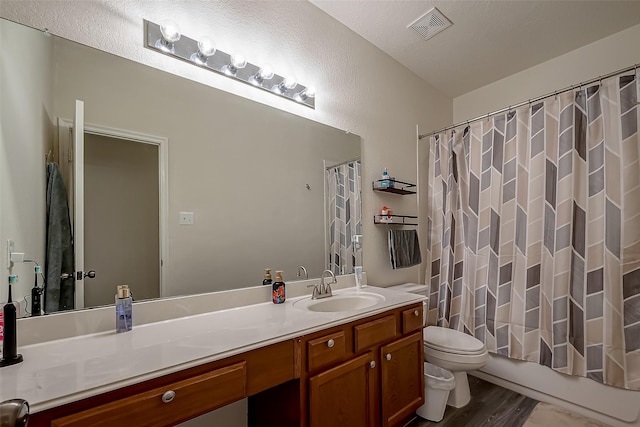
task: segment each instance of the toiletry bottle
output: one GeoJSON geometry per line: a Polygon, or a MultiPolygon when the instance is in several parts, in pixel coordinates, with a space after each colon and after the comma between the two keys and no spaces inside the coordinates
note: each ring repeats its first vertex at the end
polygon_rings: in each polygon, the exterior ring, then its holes
{"type": "Polygon", "coordinates": [[[356,286],[357,289],[361,289],[363,286],[362,280],[363,268],[362,266],[354,266],[354,271],[356,286]]]}
{"type": "Polygon", "coordinates": [[[382,174],[382,181],[380,182],[380,186],[383,187],[388,188],[389,186],[389,177],[388,172],[386,166],[382,174]]]}
{"type": "Polygon", "coordinates": [[[41,267],[36,265],[35,269],[34,286],[31,291],[31,316],[41,316],[41,302],[42,288],[38,287],[38,275],[41,274],[41,267]]]}
{"type": "Polygon", "coordinates": [[[132,328],[132,299],[128,285],[120,285],[117,287],[116,302],[116,332],[120,333],[130,331],[132,328]]]}
{"type": "Polygon", "coordinates": [[[264,285],[272,285],[272,281],[271,272],[270,268],[265,268],[265,272],[264,279],[262,283],[264,285]]]}
{"type": "Polygon", "coordinates": [[[285,283],[283,281],[282,275],[282,271],[276,271],[275,281],[272,286],[272,299],[274,304],[279,304],[284,302],[286,297],[285,287],[285,283]]]}
{"type": "Polygon", "coordinates": [[[16,308],[12,300],[12,285],[16,283],[17,279],[17,276],[13,275],[9,276],[8,297],[8,301],[3,308],[4,326],[2,348],[2,357],[0,360],[0,367],[10,366],[19,363],[23,361],[23,356],[17,353],[17,321],[16,308]]]}

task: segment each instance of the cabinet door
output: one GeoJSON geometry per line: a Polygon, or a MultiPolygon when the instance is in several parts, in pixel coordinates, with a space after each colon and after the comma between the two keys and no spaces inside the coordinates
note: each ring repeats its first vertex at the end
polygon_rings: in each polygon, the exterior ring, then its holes
{"type": "Polygon", "coordinates": [[[370,352],[309,378],[309,427],[327,427],[331,426],[368,427],[375,422],[374,403],[376,395],[373,383],[376,370],[373,354],[370,352]]]}
{"type": "Polygon", "coordinates": [[[394,426],[403,421],[424,403],[424,368],[422,332],[421,331],[382,347],[381,348],[381,400],[382,426],[394,426]]]}

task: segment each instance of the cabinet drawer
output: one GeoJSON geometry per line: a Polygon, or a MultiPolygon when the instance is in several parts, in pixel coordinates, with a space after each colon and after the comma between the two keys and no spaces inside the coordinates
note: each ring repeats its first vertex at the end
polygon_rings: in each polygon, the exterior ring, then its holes
{"type": "Polygon", "coordinates": [[[308,370],[311,371],[334,362],[342,361],[346,353],[346,343],[344,330],[312,340],[307,343],[307,348],[308,370]]]}
{"type": "Polygon", "coordinates": [[[402,333],[405,334],[419,329],[423,327],[423,306],[419,306],[421,307],[402,311],[402,333]]]}
{"type": "Polygon", "coordinates": [[[366,349],[376,344],[389,340],[396,336],[396,321],[395,316],[391,315],[380,319],[362,324],[354,327],[354,348],[356,353],[364,349],[366,349]]]}
{"type": "Polygon", "coordinates": [[[246,362],[243,361],[214,371],[135,395],[71,415],[53,420],[50,426],[57,427],[112,426],[116,425],[147,426],[166,426],[175,424],[246,397],[246,362]],[[170,390],[175,393],[173,399],[166,402],[170,390]]]}

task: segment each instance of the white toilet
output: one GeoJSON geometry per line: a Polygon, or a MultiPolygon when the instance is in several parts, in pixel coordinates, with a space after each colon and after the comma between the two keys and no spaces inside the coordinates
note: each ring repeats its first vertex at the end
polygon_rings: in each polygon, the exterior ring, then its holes
{"type": "MultiPolygon", "coordinates": [[[[425,361],[448,370],[454,374],[455,380],[455,388],[450,392],[447,404],[457,408],[465,406],[470,400],[470,394],[467,376],[467,371],[480,369],[485,365],[488,359],[488,353],[484,344],[479,340],[462,332],[451,329],[435,326],[427,326],[423,331],[425,361]]],[[[420,294],[428,297],[428,286],[410,283],[390,287],[400,291],[420,294]]],[[[424,311],[425,321],[427,313],[426,305],[424,311]]]]}

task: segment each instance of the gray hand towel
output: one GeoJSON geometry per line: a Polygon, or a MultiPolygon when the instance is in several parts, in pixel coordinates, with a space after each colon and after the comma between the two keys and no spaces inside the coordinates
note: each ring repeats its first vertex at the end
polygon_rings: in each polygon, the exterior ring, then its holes
{"type": "Polygon", "coordinates": [[[402,268],[414,266],[419,264],[422,262],[418,236],[416,230],[408,230],[390,229],[388,232],[388,238],[389,252],[392,269],[402,268]]]}

